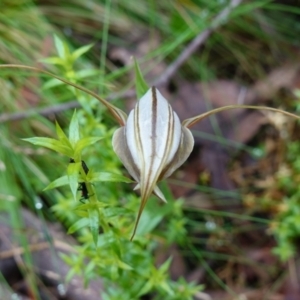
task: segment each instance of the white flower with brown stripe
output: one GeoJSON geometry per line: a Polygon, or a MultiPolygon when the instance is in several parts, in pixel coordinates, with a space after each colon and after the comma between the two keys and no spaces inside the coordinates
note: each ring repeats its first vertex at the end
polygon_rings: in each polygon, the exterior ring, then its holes
{"type": "Polygon", "coordinates": [[[141,99],[130,113],[125,126],[118,129],[113,136],[113,148],[130,174],[138,183],[135,189],[141,189],[141,203],[137,219],[132,237],[133,238],[142,212],[150,195],[153,193],[162,200],[166,201],[165,197],[157,186],[157,182],[171,175],[189,156],[193,148],[194,140],[190,130],[182,126],[178,117],[167,101],[155,87],[152,87],[141,99]]]}

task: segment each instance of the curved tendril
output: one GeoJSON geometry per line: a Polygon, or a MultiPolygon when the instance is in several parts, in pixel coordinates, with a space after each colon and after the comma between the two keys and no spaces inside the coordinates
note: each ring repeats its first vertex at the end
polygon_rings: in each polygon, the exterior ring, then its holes
{"type": "Polygon", "coordinates": [[[98,100],[100,102],[109,110],[112,115],[121,126],[124,126],[126,122],[127,116],[125,112],[124,112],[93,92],[81,86],[71,82],[56,75],[50,72],[34,67],[24,65],[12,64],[2,64],[4,65],[0,65],[0,68],[18,68],[25,69],[38,72],[43,73],[60,81],[71,86],[88,94],[92,96],[98,100]]]}
{"type": "Polygon", "coordinates": [[[262,106],[258,106],[238,105],[228,105],[230,106],[225,106],[211,110],[207,112],[192,118],[185,119],[182,123],[182,125],[188,128],[189,128],[202,120],[207,117],[214,114],[227,110],[234,109],[238,109],[242,108],[247,109],[266,110],[281,113],[285,115],[299,119],[300,119],[300,116],[287,112],[286,111],[274,108],[262,106]]]}

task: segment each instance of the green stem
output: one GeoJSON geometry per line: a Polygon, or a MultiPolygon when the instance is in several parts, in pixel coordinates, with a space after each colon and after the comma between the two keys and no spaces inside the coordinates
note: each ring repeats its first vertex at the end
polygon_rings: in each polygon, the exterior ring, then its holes
{"type": "MultiPolygon", "coordinates": [[[[108,232],[110,229],[108,224],[104,221],[105,219],[103,214],[100,210],[98,204],[99,202],[93,184],[88,181],[84,181],[85,184],[88,192],[90,205],[91,203],[92,205],[92,209],[96,209],[97,210],[98,218],[99,222],[103,229],[104,233],[108,232]]],[[[81,174],[86,174],[84,169],[81,164],[81,174]]]]}

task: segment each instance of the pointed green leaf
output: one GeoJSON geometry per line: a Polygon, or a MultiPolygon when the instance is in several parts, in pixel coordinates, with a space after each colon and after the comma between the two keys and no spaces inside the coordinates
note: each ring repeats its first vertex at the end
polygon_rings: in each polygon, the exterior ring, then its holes
{"type": "Polygon", "coordinates": [[[79,176],[79,172],[81,168],[81,162],[76,162],[78,163],[71,163],[68,165],[67,172],[69,183],[71,190],[73,196],[76,201],[76,195],[78,187],[79,176]]]}
{"type": "Polygon", "coordinates": [[[129,265],[118,259],[117,262],[117,266],[118,264],[119,268],[126,270],[132,270],[133,268],[129,265]]]}
{"type": "MultiPolygon", "coordinates": [[[[78,274],[76,274],[77,272],[78,271],[74,268],[71,268],[67,274],[65,278],[66,283],[69,283],[74,276],[78,274]]],[[[72,259],[71,261],[71,264],[70,265],[74,264],[73,263],[72,259]]],[[[67,255],[66,256],[67,258],[67,255]]]]}
{"type": "Polygon", "coordinates": [[[50,57],[48,58],[42,59],[39,61],[46,63],[54,65],[64,65],[65,63],[63,59],[59,57],[50,57]]]}
{"type": "Polygon", "coordinates": [[[79,210],[76,212],[76,214],[78,217],[87,218],[88,220],[88,212],[87,211],[79,210]]]}
{"type": "Polygon", "coordinates": [[[72,58],[74,61],[84,54],[85,53],[89,51],[94,45],[95,44],[88,44],[90,45],[86,45],[81,47],[76,50],[71,54],[72,58]]]}
{"type": "Polygon", "coordinates": [[[109,207],[104,209],[104,214],[106,218],[111,218],[116,216],[132,214],[132,211],[124,207],[109,207]]]}
{"type": "Polygon", "coordinates": [[[91,208],[93,209],[89,209],[89,220],[90,228],[93,238],[93,239],[95,246],[97,246],[99,231],[99,216],[98,212],[96,208],[91,208]]]}
{"type": "Polygon", "coordinates": [[[65,58],[66,56],[65,50],[65,46],[62,40],[56,35],[54,35],[54,41],[56,49],[60,58],[65,58]]]}
{"type": "Polygon", "coordinates": [[[50,88],[58,86],[63,84],[62,82],[55,78],[48,80],[42,87],[43,90],[50,89],[50,88]]]}
{"type": "Polygon", "coordinates": [[[84,70],[77,71],[76,74],[77,78],[82,79],[93,76],[95,76],[99,75],[100,72],[98,70],[94,69],[82,69],[84,70]]]}
{"type": "Polygon", "coordinates": [[[117,174],[105,172],[90,172],[87,177],[87,180],[91,182],[101,182],[105,181],[116,182],[120,182],[130,183],[134,182],[130,179],[124,176],[117,174]]]}
{"type": "Polygon", "coordinates": [[[162,273],[167,273],[168,270],[170,266],[172,259],[172,257],[169,257],[159,268],[159,272],[162,273]]]}
{"type": "Polygon", "coordinates": [[[82,218],[76,222],[69,228],[67,233],[70,234],[72,234],[77,231],[83,228],[88,226],[90,222],[91,221],[87,218],[82,218]]]}
{"type": "Polygon", "coordinates": [[[73,147],[74,148],[76,144],[79,140],[80,139],[79,128],[79,124],[77,114],[75,109],[74,111],[69,128],[69,140],[70,142],[73,147]]]}
{"type": "Polygon", "coordinates": [[[153,282],[152,280],[148,280],[146,283],[139,292],[138,295],[138,297],[142,297],[141,296],[146,294],[151,291],[151,290],[153,287],[153,282]]]}
{"type": "Polygon", "coordinates": [[[84,148],[93,144],[97,142],[102,139],[104,138],[102,137],[85,137],[87,138],[80,139],[76,144],[74,148],[74,156],[78,155],[76,154],[81,152],[84,148]]]}
{"type": "MultiPolygon", "coordinates": [[[[87,281],[90,277],[91,279],[94,275],[94,273],[95,267],[96,269],[98,265],[97,264],[95,261],[92,260],[85,266],[84,271],[84,277],[87,281]]],[[[88,286],[88,284],[83,285],[86,286],[88,286]]]]}
{"type": "Polygon", "coordinates": [[[35,145],[42,146],[50,149],[67,156],[71,158],[73,154],[73,150],[69,147],[65,145],[61,142],[57,140],[49,138],[41,137],[35,137],[31,138],[28,138],[22,139],[35,145]]]}
{"type": "Polygon", "coordinates": [[[160,288],[164,290],[170,295],[174,295],[174,292],[171,288],[168,282],[166,281],[161,281],[160,285],[159,283],[160,288]]]}
{"type": "Polygon", "coordinates": [[[67,175],[60,177],[55,180],[49,184],[45,189],[44,187],[44,191],[56,188],[62,186],[67,185],[69,184],[69,180],[67,175]]]}
{"type": "MultiPolygon", "coordinates": [[[[56,124],[56,133],[58,137],[58,139],[62,142],[68,141],[68,138],[62,129],[57,121],[55,122],[56,124]]],[[[69,145],[70,147],[70,143],[68,143],[69,145]]]]}
{"type": "Polygon", "coordinates": [[[149,88],[141,72],[138,64],[135,58],[134,58],[135,76],[135,81],[137,98],[139,99],[143,97],[141,96],[144,96],[149,89],[149,88]]]}

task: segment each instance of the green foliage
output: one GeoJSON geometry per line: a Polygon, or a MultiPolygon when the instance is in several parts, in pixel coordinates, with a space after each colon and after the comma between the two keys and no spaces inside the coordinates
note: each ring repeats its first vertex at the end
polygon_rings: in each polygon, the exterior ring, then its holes
{"type": "Polygon", "coordinates": [[[141,99],[142,96],[146,93],[149,88],[142,74],[139,66],[135,58],[134,59],[135,75],[135,79],[136,91],[137,99],[141,99]]]}
{"type": "MultiPolygon", "coordinates": [[[[292,142],[287,143],[286,156],[286,164],[282,168],[283,171],[279,172],[278,177],[278,182],[280,190],[283,192],[284,196],[280,211],[273,223],[272,230],[278,244],[273,250],[274,253],[279,256],[282,261],[286,261],[297,254],[297,244],[299,240],[300,232],[300,180],[299,176],[300,168],[300,159],[299,155],[300,149],[300,142],[296,140],[292,142]]],[[[297,112],[299,110],[299,100],[292,104],[297,112]]],[[[294,93],[297,98],[300,99],[299,89],[295,89],[294,93]]]]}
{"type": "MultiPolygon", "coordinates": [[[[79,80],[95,74],[95,72],[74,72],[73,68],[76,61],[93,47],[93,45],[87,45],[83,46],[72,52],[70,50],[66,42],[64,42],[59,38],[55,35],[54,37],[55,45],[58,55],[41,60],[42,62],[58,66],[64,74],[67,79],[73,82],[75,82],[79,80]]],[[[54,83],[62,84],[58,81],[52,80],[45,86],[48,88],[56,85],[54,83]]]]}
{"type": "Polygon", "coordinates": [[[287,143],[287,159],[290,170],[283,173],[278,176],[279,186],[285,196],[283,200],[283,204],[281,206],[281,211],[277,216],[273,223],[272,230],[277,240],[278,245],[273,250],[284,262],[295,255],[297,250],[296,245],[300,235],[300,185],[299,175],[300,169],[300,160],[299,156],[300,148],[300,143],[297,141],[287,143]]]}

